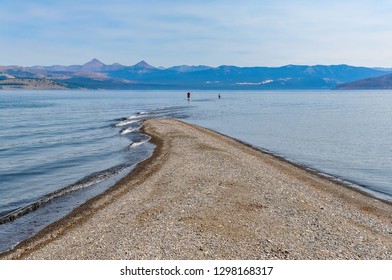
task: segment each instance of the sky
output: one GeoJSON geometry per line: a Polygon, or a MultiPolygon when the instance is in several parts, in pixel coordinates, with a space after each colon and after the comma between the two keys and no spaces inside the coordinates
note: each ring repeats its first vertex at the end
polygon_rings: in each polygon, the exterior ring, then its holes
{"type": "Polygon", "coordinates": [[[45,65],[64,65],[83,64],[95,57],[106,64],[119,63],[132,66],[143,59],[153,66],[195,65],[278,66],[291,64],[304,65],[324,65],[343,64],[372,67],[392,67],[392,1],[388,0],[290,0],[144,0],[55,0],[0,0],[0,65],[18,65],[22,66],[45,65]]]}

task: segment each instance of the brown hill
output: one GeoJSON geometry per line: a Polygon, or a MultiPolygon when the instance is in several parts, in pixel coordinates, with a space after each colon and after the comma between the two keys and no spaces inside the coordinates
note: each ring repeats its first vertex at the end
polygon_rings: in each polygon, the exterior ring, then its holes
{"type": "Polygon", "coordinates": [[[376,89],[374,90],[383,89],[392,89],[392,74],[388,74],[380,77],[371,78],[363,79],[353,82],[349,83],[347,83],[337,86],[336,89],[341,90],[367,90],[376,89]]]}

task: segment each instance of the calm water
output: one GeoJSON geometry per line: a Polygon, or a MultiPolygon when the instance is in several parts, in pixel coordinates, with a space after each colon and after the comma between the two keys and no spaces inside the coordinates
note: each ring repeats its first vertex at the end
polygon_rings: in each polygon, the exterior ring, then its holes
{"type": "Polygon", "coordinates": [[[0,95],[0,253],[35,233],[50,223],[60,218],[80,204],[102,192],[128,173],[135,164],[148,157],[154,148],[148,141],[148,137],[139,133],[140,121],[145,118],[158,117],[174,117],[218,131],[283,156],[288,159],[357,185],[375,195],[392,201],[392,132],[392,91],[355,91],[351,92],[331,91],[249,91],[242,92],[230,91],[221,92],[222,99],[217,98],[219,92],[207,91],[192,91],[191,100],[187,100],[184,91],[115,91],[111,92],[67,91],[42,92],[38,91],[2,91],[0,95]]]}

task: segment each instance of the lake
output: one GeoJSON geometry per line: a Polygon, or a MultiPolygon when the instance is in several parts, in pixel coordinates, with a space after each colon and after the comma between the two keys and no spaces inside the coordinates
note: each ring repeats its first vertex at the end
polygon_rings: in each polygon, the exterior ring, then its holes
{"type": "Polygon", "coordinates": [[[139,132],[141,121],[146,118],[175,118],[206,127],[235,138],[336,179],[343,181],[382,199],[392,201],[392,132],[392,91],[192,91],[189,100],[186,95],[187,91],[0,91],[0,251],[9,250],[12,246],[34,234],[47,225],[59,219],[84,202],[104,191],[131,171],[136,164],[151,155],[154,147],[149,141],[149,137],[139,132]]]}

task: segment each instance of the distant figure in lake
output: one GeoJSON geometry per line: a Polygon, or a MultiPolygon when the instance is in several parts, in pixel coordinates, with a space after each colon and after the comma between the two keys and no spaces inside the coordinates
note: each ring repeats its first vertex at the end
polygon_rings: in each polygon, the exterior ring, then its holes
{"type": "Polygon", "coordinates": [[[220,92],[218,95],[219,100],[221,97],[220,92]]]}
{"type": "Polygon", "coordinates": [[[188,92],[187,95],[187,99],[190,99],[190,92],[188,92]]]}

